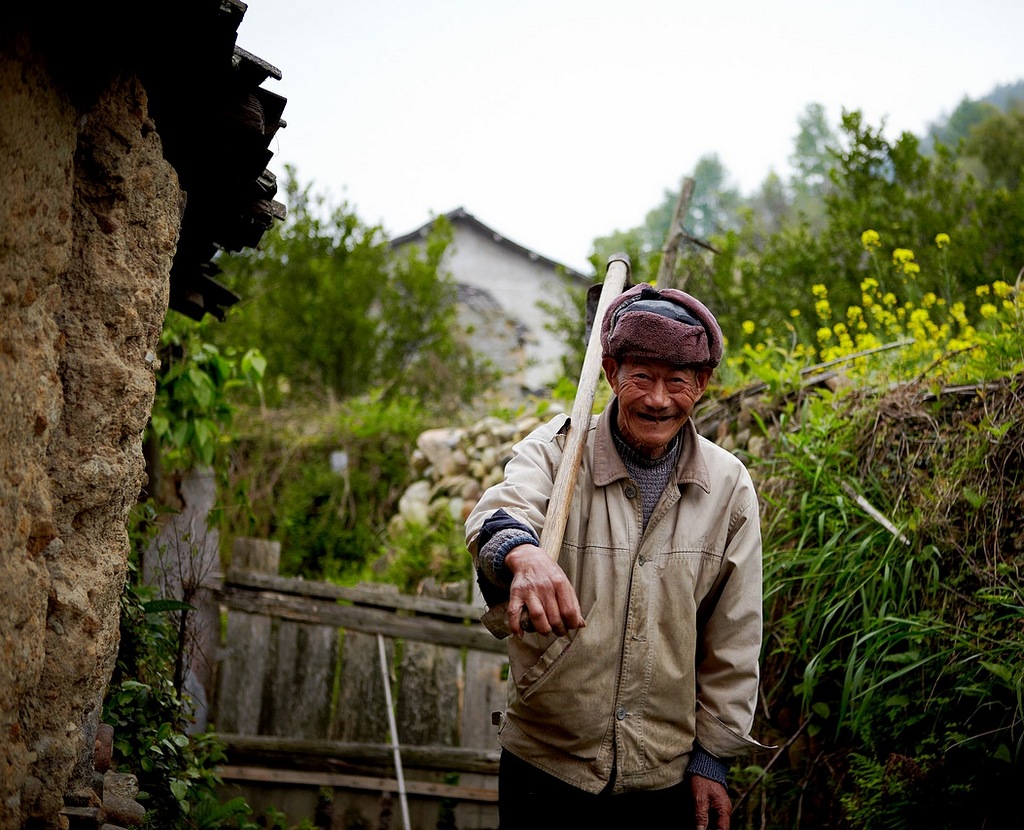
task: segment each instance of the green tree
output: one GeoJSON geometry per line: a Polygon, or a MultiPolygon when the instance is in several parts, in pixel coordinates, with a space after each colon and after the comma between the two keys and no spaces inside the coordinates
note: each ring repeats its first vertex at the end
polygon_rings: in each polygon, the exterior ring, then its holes
{"type": "Polygon", "coordinates": [[[1024,168],[1024,100],[1017,103],[1005,112],[997,112],[990,114],[971,128],[963,149],[964,155],[976,158],[982,163],[988,183],[998,187],[1004,187],[1011,191],[1019,189],[1024,168]]]}
{"type": "Polygon", "coordinates": [[[960,144],[968,138],[973,127],[991,116],[999,113],[999,108],[990,102],[979,100],[972,100],[965,96],[952,113],[943,121],[931,124],[927,131],[928,142],[927,146],[930,150],[934,145],[941,144],[956,151],[960,144]]]}
{"type": "MultiPolygon", "coordinates": [[[[739,226],[738,212],[743,200],[737,188],[730,184],[728,171],[715,152],[702,156],[695,166],[692,176],[694,187],[688,210],[683,220],[683,225],[689,235],[702,240],[710,240],[712,236],[720,235],[739,226]]],[[[669,230],[679,193],[678,187],[675,191],[665,190],[662,202],[646,215],[642,234],[653,250],[660,250],[669,230]]]]}
{"type": "Polygon", "coordinates": [[[290,173],[286,186],[289,205],[288,221],[267,233],[259,250],[230,258],[224,265],[224,281],[243,298],[230,312],[218,335],[227,343],[242,340],[258,343],[267,360],[267,394],[278,402],[291,393],[320,400],[342,399],[370,392],[389,398],[417,398],[436,410],[448,410],[471,398],[490,375],[460,335],[456,319],[456,287],[442,268],[443,255],[451,239],[451,227],[439,219],[425,245],[396,255],[381,228],[364,224],[346,203],[329,210],[323,197],[311,195],[310,186],[301,187],[290,173]]]}
{"type": "Polygon", "coordinates": [[[835,166],[838,149],[838,136],[827,122],[824,106],[818,103],[808,104],[798,121],[799,130],[794,142],[794,150],[789,159],[794,172],[790,180],[795,210],[805,215],[813,223],[820,223],[823,215],[822,199],[830,182],[830,175],[835,166]]]}
{"type": "Polygon", "coordinates": [[[826,119],[824,106],[819,103],[812,103],[807,105],[803,114],[798,117],[799,131],[794,142],[794,151],[789,158],[794,171],[792,183],[795,190],[802,190],[821,195],[828,181],[830,171],[834,167],[837,144],[837,136],[829,125],[826,119]]]}

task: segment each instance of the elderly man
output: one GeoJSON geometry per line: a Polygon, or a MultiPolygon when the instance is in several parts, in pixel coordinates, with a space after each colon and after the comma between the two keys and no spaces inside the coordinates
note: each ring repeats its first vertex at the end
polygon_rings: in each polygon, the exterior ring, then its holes
{"type": "Polygon", "coordinates": [[[510,675],[507,707],[500,721],[499,813],[502,829],[628,826],[654,807],[665,827],[728,828],[731,806],[725,783],[731,759],[762,747],[750,737],[757,694],[762,621],[761,552],[758,499],[747,470],[735,456],[700,436],[689,419],[723,353],[723,334],[712,312],[685,292],[638,284],[611,302],[601,324],[602,366],[615,398],[588,426],[587,442],[558,559],[538,547],[552,486],[565,444],[566,416],[557,416],[517,444],[502,482],[487,490],[467,521],[467,539],[486,603],[508,602],[510,675]]]}

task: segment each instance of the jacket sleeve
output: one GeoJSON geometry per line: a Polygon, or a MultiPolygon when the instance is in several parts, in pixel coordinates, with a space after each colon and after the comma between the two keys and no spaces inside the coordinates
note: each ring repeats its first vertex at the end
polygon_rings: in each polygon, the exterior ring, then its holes
{"type": "Polygon", "coordinates": [[[758,500],[748,473],[744,468],[738,476],[728,512],[729,530],[716,586],[698,608],[698,647],[696,673],[697,710],[696,717],[696,738],[701,747],[720,759],[749,754],[766,747],[750,737],[758,697],[759,663],[762,639],[762,551],[758,500]]]}
{"type": "Polygon", "coordinates": [[[507,514],[504,509],[498,509],[485,520],[476,541],[476,567],[478,584],[485,601],[489,607],[508,600],[513,576],[505,564],[505,558],[514,548],[524,544],[539,546],[539,539],[532,529],[507,514]]]}
{"type": "Polygon", "coordinates": [[[560,414],[537,429],[513,447],[512,456],[506,466],[504,479],[485,492],[466,520],[466,539],[484,598],[488,604],[507,598],[508,582],[502,575],[501,565],[492,558],[501,554],[502,540],[527,542],[529,537],[538,545],[553,486],[554,474],[562,454],[562,435],[569,418],[560,414]],[[482,562],[480,557],[492,557],[488,562],[482,562]]]}

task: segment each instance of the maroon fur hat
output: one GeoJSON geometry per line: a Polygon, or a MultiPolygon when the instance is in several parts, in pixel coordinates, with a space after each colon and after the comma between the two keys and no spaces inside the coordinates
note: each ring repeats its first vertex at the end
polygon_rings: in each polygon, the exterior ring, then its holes
{"type": "Polygon", "coordinates": [[[723,353],[723,336],[716,318],[702,303],[684,292],[669,288],[658,290],[648,284],[638,284],[616,297],[609,306],[602,322],[602,345],[604,357],[620,358],[626,356],[665,361],[678,365],[715,367],[720,363],[723,353]]]}

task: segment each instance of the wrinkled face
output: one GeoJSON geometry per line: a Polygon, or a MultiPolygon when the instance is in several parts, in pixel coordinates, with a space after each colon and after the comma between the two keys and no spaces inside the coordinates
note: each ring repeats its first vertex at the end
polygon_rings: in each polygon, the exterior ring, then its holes
{"type": "Polygon", "coordinates": [[[618,430],[632,448],[652,458],[663,456],[668,444],[684,424],[705,390],[712,372],[709,368],[686,368],[660,361],[630,359],[626,357],[621,362],[611,358],[604,358],[603,365],[607,378],[618,400],[618,430]]]}

